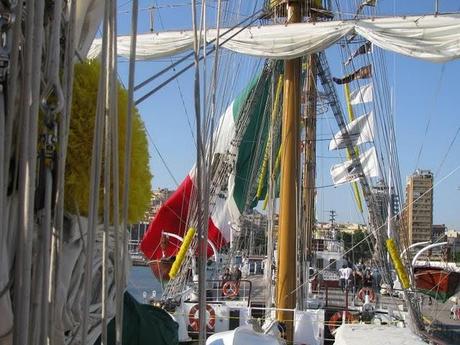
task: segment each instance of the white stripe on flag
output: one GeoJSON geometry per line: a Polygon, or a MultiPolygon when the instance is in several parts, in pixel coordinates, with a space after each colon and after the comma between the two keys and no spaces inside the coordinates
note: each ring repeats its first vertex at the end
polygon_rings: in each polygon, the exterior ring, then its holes
{"type": "MultiPolygon", "coordinates": [[[[353,146],[356,146],[364,143],[374,141],[374,121],[373,112],[369,113],[357,118],[351,122],[346,126],[347,131],[353,146]]],[[[334,136],[331,140],[329,146],[329,150],[343,149],[346,148],[346,143],[344,138],[341,132],[339,130],[334,136]]]]}
{"type": "Polygon", "coordinates": [[[373,100],[373,85],[374,84],[370,83],[368,84],[363,86],[353,91],[350,95],[350,104],[355,105],[359,105],[357,104],[372,102],[373,100]]]}
{"type": "Polygon", "coordinates": [[[379,172],[378,163],[375,147],[373,147],[368,150],[359,156],[363,171],[362,170],[363,174],[360,174],[355,163],[354,165],[352,159],[339,164],[332,166],[330,171],[334,185],[340,184],[347,183],[359,180],[362,176],[371,177],[376,177],[380,176],[379,172]]]}

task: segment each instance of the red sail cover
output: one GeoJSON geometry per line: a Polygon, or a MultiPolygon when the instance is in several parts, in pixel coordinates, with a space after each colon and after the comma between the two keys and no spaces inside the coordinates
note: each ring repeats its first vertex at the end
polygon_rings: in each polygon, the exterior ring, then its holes
{"type": "MultiPolygon", "coordinates": [[[[150,224],[144,237],[140,245],[140,249],[148,259],[153,260],[175,256],[182,242],[172,237],[168,237],[168,245],[164,249],[160,244],[163,232],[167,232],[176,234],[183,238],[188,229],[186,229],[187,219],[191,192],[194,187],[192,178],[189,174],[178,188],[162,206],[150,224]]],[[[219,230],[209,218],[208,227],[208,237],[219,250],[226,242],[219,230]]],[[[212,249],[208,245],[208,256],[212,255],[212,249]]]]}

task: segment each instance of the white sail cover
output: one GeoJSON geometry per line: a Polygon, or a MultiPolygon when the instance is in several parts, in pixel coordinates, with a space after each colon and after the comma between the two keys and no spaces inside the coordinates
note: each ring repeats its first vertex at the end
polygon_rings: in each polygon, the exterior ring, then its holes
{"type": "MultiPolygon", "coordinates": [[[[362,20],[336,21],[313,23],[295,23],[287,25],[274,25],[251,27],[247,28],[221,29],[221,40],[224,48],[243,54],[267,58],[289,59],[324,50],[345,36],[356,33],[383,49],[418,58],[435,62],[443,62],[452,60],[460,57],[460,14],[438,14],[440,15],[412,16],[368,19],[362,20]]],[[[193,35],[192,31],[152,33],[139,35],[137,44],[136,55],[137,60],[151,60],[173,55],[192,49],[193,43],[193,35]]],[[[129,36],[120,36],[118,40],[118,55],[128,58],[129,52],[130,40],[129,36]]],[[[87,58],[94,58],[99,55],[101,48],[101,39],[95,39],[90,49],[87,58]]],[[[207,31],[208,42],[216,38],[216,30],[212,29],[207,31]]]]}
{"type": "Polygon", "coordinates": [[[357,164],[354,164],[352,160],[349,160],[339,164],[332,166],[330,171],[334,185],[337,185],[351,182],[359,180],[363,175],[367,177],[378,177],[379,173],[378,162],[375,147],[373,147],[368,150],[359,156],[362,167],[363,174],[360,174],[357,169],[357,164]]]}
{"type": "MultiPolygon", "coordinates": [[[[346,127],[348,134],[354,146],[373,141],[374,139],[374,120],[373,111],[367,114],[359,117],[352,121],[346,127]]],[[[331,140],[329,144],[329,150],[343,149],[346,148],[346,142],[341,132],[339,130],[334,136],[331,140]]]]}
{"type": "Polygon", "coordinates": [[[97,0],[80,0],[76,2],[76,17],[75,28],[76,48],[80,56],[85,56],[90,48],[96,34],[96,32],[103,18],[105,1],[97,0]]]}
{"type": "Polygon", "coordinates": [[[350,93],[350,104],[355,105],[371,102],[373,101],[373,85],[374,84],[370,83],[362,86],[350,93]]]}

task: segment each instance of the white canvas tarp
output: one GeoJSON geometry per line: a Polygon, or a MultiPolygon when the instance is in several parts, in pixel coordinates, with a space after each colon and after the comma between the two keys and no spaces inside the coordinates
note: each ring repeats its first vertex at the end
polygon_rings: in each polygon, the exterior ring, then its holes
{"type": "MultiPolygon", "coordinates": [[[[80,344],[81,333],[80,329],[83,313],[84,279],[85,262],[87,257],[85,250],[85,242],[88,226],[87,218],[80,217],[80,227],[75,216],[67,215],[67,220],[63,229],[62,254],[59,258],[59,270],[56,294],[52,304],[56,309],[55,319],[51,323],[55,338],[59,344],[80,344]]],[[[11,275],[15,252],[17,231],[9,231],[0,245],[0,294],[0,345],[12,345],[14,319],[10,289],[15,274],[11,275]]],[[[91,294],[88,337],[88,344],[93,344],[101,334],[101,296],[102,248],[103,225],[99,225],[96,230],[95,243],[93,255],[92,280],[91,294]]],[[[115,240],[114,233],[111,227],[108,239],[109,252],[108,269],[109,273],[108,282],[107,316],[110,320],[115,314],[115,302],[114,253],[115,240]]],[[[16,229],[18,225],[18,201],[16,196],[7,199],[6,216],[6,223],[10,229],[16,229]]],[[[34,237],[34,259],[33,268],[39,278],[43,278],[41,269],[38,264],[38,251],[44,249],[38,240],[38,236],[34,237]]],[[[40,328],[39,322],[33,322],[31,326],[31,335],[39,334],[40,328]]],[[[123,270],[129,271],[130,257],[126,256],[123,261],[123,270]]],[[[41,286],[32,281],[33,288],[32,293],[41,286]]],[[[35,224],[34,234],[40,233],[40,226],[35,224]]],[[[128,286],[125,280],[123,287],[128,286]]]]}
{"type": "Polygon", "coordinates": [[[359,345],[363,344],[382,345],[422,345],[426,343],[412,332],[409,328],[399,327],[390,324],[386,325],[366,324],[343,324],[336,330],[334,345],[359,345]]]}

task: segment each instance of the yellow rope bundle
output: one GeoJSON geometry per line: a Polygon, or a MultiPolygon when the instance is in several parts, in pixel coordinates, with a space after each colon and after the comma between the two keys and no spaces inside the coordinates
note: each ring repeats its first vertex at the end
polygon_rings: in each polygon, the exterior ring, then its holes
{"type": "MultiPolygon", "coordinates": [[[[90,171],[94,125],[96,109],[100,65],[97,61],[92,61],[75,65],[75,78],[73,88],[72,113],[71,118],[66,166],[65,189],[65,206],[67,211],[75,213],[77,206],[81,215],[87,216],[90,186],[90,171]]],[[[128,217],[129,222],[133,223],[142,219],[150,204],[151,188],[151,175],[149,165],[148,144],[144,125],[139,114],[135,109],[133,118],[132,151],[131,157],[132,163],[130,181],[130,187],[128,217]]],[[[118,84],[118,113],[119,135],[119,176],[123,176],[127,112],[127,91],[118,84]]],[[[123,181],[120,181],[120,191],[123,190],[123,181]]],[[[102,194],[99,205],[102,205],[102,194]]],[[[120,203],[122,197],[120,192],[120,203]]]]}
{"type": "Polygon", "coordinates": [[[196,232],[196,229],[192,227],[188,231],[178,252],[176,256],[176,258],[171,268],[169,274],[170,279],[174,279],[177,274],[180,267],[183,261],[187,251],[189,247],[196,232]]]}
{"type": "MultiPolygon", "coordinates": [[[[280,162],[281,156],[281,154],[283,146],[282,143],[279,148],[275,162],[275,165],[273,173],[274,176],[277,176],[280,168],[281,160],[280,162]]],[[[267,206],[269,197],[269,194],[267,190],[265,197],[263,205],[263,210],[265,210],[267,206]]]]}
{"type": "Polygon", "coordinates": [[[387,249],[389,253],[396,271],[402,286],[405,289],[409,288],[410,285],[408,276],[402,263],[400,259],[398,251],[394,242],[393,239],[387,239],[386,241],[387,249]]]}

